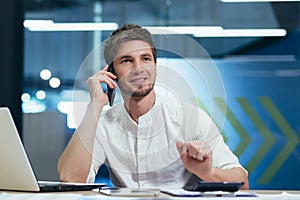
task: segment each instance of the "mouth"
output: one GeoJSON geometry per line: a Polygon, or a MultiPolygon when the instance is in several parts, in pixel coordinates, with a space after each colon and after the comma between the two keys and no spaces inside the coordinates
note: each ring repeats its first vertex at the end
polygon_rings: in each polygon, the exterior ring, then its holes
{"type": "Polygon", "coordinates": [[[129,82],[133,84],[134,85],[138,86],[139,87],[146,83],[148,79],[149,78],[143,77],[138,77],[140,78],[135,78],[130,80],[129,82]]]}

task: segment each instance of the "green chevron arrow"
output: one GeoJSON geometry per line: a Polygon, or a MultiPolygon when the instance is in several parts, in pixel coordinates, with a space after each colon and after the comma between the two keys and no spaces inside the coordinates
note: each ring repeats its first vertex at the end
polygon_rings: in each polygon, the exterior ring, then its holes
{"type": "Polygon", "coordinates": [[[256,152],[255,154],[246,166],[247,169],[250,175],[252,173],[264,157],[269,151],[274,144],[275,143],[275,139],[274,137],[263,121],[257,113],[252,107],[247,100],[248,99],[242,98],[237,98],[237,100],[254,125],[263,137],[264,138],[264,142],[259,148],[256,152]]]}
{"type": "Polygon", "coordinates": [[[223,99],[219,98],[214,98],[214,100],[223,112],[226,110],[226,114],[225,112],[224,114],[230,122],[240,137],[241,139],[241,141],[237,147],[234,151],[234,153],[238,156],[240,156],[245,150],[251,141],[251,139],[248,134],[246,130],[244,128],[240,123],[229,107],[225,105],[225,103],[223,99]]]}
{"type": "MultiPolygon", "coordinates": [[[[208,111],[204,105],[198,97],[194,99],[193,98],[193,103],[194,101],[195,105],[202,109],[211,117],[210,113],[208,111]]],[[[221,131],[222,136],[223,134],[223,138],[225,142],[225,144],[228,140],[228,139],[226,135],[222,129],[221,131]]],[[[220,130],[220,127],[217,128],[220,130]]],[[[219,125],[217,124],[216,124],[217,126],[219,125]]]]}
{"type": "Polygon", "coordinates": [[[262,104],[275,122],[284,135],[287,137],[288,141],[276,157],[265,171],[263,175],[261,177],[258,182],[261,184],[265,184],[269,183],[272,178],[277,172],[296,147],[299,143],[299,139],[291,127],[288,123],[284,118],[280,112],[270,99],[271,98],[265,97],[260,97],[259,99],[262,104]]]}

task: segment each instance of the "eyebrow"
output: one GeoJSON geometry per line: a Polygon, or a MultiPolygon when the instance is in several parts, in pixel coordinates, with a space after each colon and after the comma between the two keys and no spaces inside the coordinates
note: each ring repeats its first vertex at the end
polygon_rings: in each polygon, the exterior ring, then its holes
{"type": "MultiPolygon", "coordinates": [[[[118,57],[114,60],[119,60],[131,58],[134,56],[129,55],[126,55],[118,57]]],[[[153,58],[154,56],[148,53],[143,54],[139,55],[142,57],[147,57],[148,56],[153,58]]]]}
{"type": "Polygon", "coordinates": [[[118,57],[117,56],[116,60],[121,60],[124,59],[133,57],[129,55],[126,55],[118,57]]]}

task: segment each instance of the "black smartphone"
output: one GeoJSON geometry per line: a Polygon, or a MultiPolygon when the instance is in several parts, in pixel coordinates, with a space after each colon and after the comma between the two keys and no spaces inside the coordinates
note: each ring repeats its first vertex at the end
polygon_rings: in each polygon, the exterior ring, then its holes
{"type": "MultiPolygon", "coordinates": [[[[114,101],[115,96],[116,94],[115,89],[110,89],[112,88],[107,87],[107,93],[109,101],[109,105],[112,106],[114,101]]],[[[108,71],[114,74],[115,76],[115,72],[113,67],[113,63],[112,62],[109,66],[108,71]]]]}

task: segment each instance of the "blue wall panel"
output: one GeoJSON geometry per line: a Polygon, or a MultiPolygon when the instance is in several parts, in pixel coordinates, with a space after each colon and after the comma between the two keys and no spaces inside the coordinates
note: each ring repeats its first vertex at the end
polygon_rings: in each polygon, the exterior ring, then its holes
{"type": "MultiPolygon", "coordinates": [[[[239,61],[215,60],[213,66],[210,61],[207,62],[200,59],[174,59],[159,60],[159,64],[164,64],[171,69],[169,73],[164,76],[171,76],[171,71],[175,70],[192,89],[196,98],[200,103],[196,105],[204,108],[212,117],[220,128],[226,142],[230,148],[239,158],[242,165],[248,170],[251,189],[300,189],[300,174],[297,169],[300,165],[300,93],[299,89],[300,83],[300,62],[283,61],[281,62],[262,61],[258,62],[252,61],[239,61]],[[222,115],[224,121],[221,120],[219,115],[222,115]],[[209,68],[215,68],[210,71],[209,68]]],[[[182,84],[179,79],[175,84],[182,84]]],[[[172,81],[166,85],[172,85],[172,81]]]]}
{"type": "MultiPolygon", "coordinates": [[[[299,144],[300,130],[300,93],[299,89],[300,83],[300,62],[250,62],[216,61],[216,64],[221,74],[226,91],[226,107],[230,109],[251,139],[244,151],[238,153],[241,162],[249,171],[249,178],[251,189],[300,189],[300,174],[298,171],[300,164],[300,148],[299,144]]],[[[226,120],[222,130],[223,134],[227,137],[227,143],[234,152],[242,140],[246,139],[240,137],[241,141],[234,139],[240,135],[232,132],[239,132],[242,130],[231,128],[234,126],[231,117],[226,114],[226,120]]]]}

